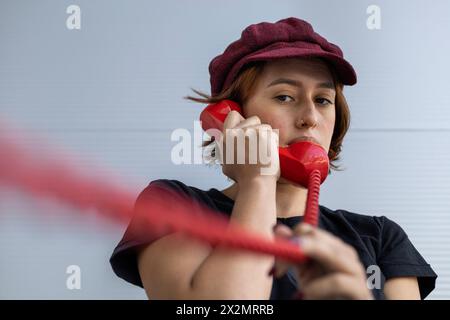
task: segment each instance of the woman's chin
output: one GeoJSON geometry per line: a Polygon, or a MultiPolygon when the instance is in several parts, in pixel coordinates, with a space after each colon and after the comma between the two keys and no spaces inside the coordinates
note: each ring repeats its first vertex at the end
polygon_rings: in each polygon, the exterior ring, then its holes
{"type": "Polygon", "coordinates": [[[278,178],[278,183],[281,184],[291,184],[293,183],[288,180],[280,176],[279,180],[278,178]]]}
{"type": "Polygon", "coordinates": [[[305,188],[302,185],[295,183],[286,179],[282,177],[279,178],[277,183],[279,184],[286,185],[290,185],[301,188],[305,188]]]}

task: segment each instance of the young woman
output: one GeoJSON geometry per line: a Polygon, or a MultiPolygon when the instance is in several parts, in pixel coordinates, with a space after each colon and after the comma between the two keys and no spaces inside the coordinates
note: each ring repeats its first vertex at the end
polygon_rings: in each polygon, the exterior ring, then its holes
{"type": "MultiPolygon", "coordinates": [[[[154,181],[141,193],[137,201],[150,200],[157,190],[163,189],[176,200],[180,195],[191,198],[226,215],[230,220],[249,230],[270,238],[279,236],[297,239],[305,253],[312,259],[305,265],[291,265],[267,256],[211,245],[172,232],[158,237],[148,233],[143,222],[134,218],[111,258],[112,267],[118,276],[145,289],[149,299],[289,299],[299,295],[307,299],[423,299],[433,290],[437,276],[414,247],[401,227],[387,218],[370,216],[319,206],[319,224],[318,228],[301,223],[305,209],[307,189],[292,183],[280,176],[279,163],[276,152],[271,152],[271,163],[276,169],[272,175],[262,175],[261,170],[264,166],[259,158],[257,164],[222,164],[222,172],[235,182],[223,191],[212,188],[205,191],[178,181],[162,179],[154,181]],[[370,275],[375,281],[369,285],[367,279],[370,275]]],[[[197,102],[212,103],[228,98],[242,106],[243,114],[232,112],[226,118],[223,131],[270,130],[278,129],[277,137],[280,146],[285,146],[300,140],[312,140],[319,144],[328,152],[331,168],[336,170],[343,139],[349,127],[350,114],[343,92],[343,86],[356,84],[356,75],[352,67],[344,58],[340,48],[318,35],[306,21],[291,17],[272,23],[264,22],[248,26],[243,32],[240,39],[230,44],[222,54],[213,59],[209,67],[211,78],[211,95],[194,91],[202,97],[186,97],[197,102]]],[[[229,143],[224,139],[221,151],[229,143]]]]}

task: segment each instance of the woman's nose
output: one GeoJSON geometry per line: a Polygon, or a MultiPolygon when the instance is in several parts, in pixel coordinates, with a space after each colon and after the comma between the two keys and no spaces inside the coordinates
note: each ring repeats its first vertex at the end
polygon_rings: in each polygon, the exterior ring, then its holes
{"type": "Polygon", "coordinates": [[[308,105],[304,105],[300,108],[299,108],[295,123],[297,127],[302,129],[305,128],[314,127],[318,124],[318,119],[317,112],[313,103],[312,106],[309,102],[308,105]]]}

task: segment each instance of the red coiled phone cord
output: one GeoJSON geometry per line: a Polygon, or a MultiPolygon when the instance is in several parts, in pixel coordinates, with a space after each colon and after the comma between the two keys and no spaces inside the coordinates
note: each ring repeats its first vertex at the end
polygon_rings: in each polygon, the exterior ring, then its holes
{"type": "Polygon", "coordinates": [[[314,226],[318,226],[319,212],[319,197],[321,181],[321,176],[320,171],[316,169],[312,171],[309,178],[308,187],[307,202],[303,222],[310,224],[314,226]]]}
{"type": "MultiPolygon", "coordinates": [[[[83,172],[63,159],[56,153],[51,154],[47,151],[45,159],[40,159],[23,148],[19,147],[14,139],[8,139],[2,136],[0,131],[0,184],[14,187],[39,198],[52,198],[77,207],[82,210],[89,209],[95,209],[105,217],[123,222],[128,222],[136,212],[133,208],[135,197],[123,184],[113,183],[107,179],[99,179],[87,172],[83,172]]],[[[184,202],[181,196],[175,203],[174,199],[163,199],[167,193],[162,189],[160,195],[153,197],[151,201],[138,209],[143,212],[151,227],[154,231],[169,230],[180,231],[206,242],[268,254],[298,263],[306,261],[306,257],[298,245],[284,239],[277,238],[273,241],[251,233],[237,226],[231,226],[228,220],[209,209],[203,208],[208,214],[193,216],[192,210],[187,210],[192,203],[184,202]]],[[[309,180],[307,203],[304,221],[316,226],[318,222],[318,202],[320,183],[320,172],[313,171],[309,180]]]]}

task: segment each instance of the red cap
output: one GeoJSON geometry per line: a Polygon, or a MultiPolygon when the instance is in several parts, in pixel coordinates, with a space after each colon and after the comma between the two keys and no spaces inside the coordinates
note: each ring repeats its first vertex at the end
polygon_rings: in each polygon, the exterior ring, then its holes
{"type": "Polygon", "coordinates": [[[350,63],[344,59],[342,50],[336,45],[331,43],[314,31],[312,27],[308,22],[294,17],[284,19],[280,20],[275,23],[263,22],[257,24],[253,24],[244,29],[241,35],[241,38],[229,45],[222,54],[217,56],[210,62],[209,67],[211,90],[212,95],[216,95],[223,90],[228,88],[239,72],[244,65],[250,62],[257,61],[264,61],[292,57],[318,57],[323,58],[332,64],[339,78],[339,81],[346,85],[352,85],[356,83],[357,79],[356,73],[350,63]]]}

